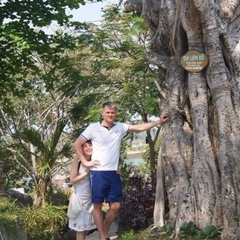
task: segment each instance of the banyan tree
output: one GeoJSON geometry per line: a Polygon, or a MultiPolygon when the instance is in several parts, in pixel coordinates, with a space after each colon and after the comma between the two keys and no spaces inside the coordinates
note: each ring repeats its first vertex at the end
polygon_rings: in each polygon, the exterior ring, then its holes
{"type": "Polygon", "coordinates": [[[158,85],[161,90],[161,107],[170,112],[170,120],[162,127],[161,145],[157,170],[157,186],[154,216],[154,225],[161,226],[167,223],[173,226],[177,233],[184,222],[193,222],[200,228],[212,225],[222,230],[221,238],[225,240],[234,238],[240,234],[240,143],[240,1],[236,0],[136,0],[128,0],[124,5],[126,11],[134,11],[140,13],[148,24],[151,34],[149,41],[146,47],[146,53],[151,64],[158,67],[159,73],[158,85]],[[166,218],[165,214],[167,207],[168,213],[166,218]],[[167,197],[167,202],[164,198],[164,193],[167,197]]]}

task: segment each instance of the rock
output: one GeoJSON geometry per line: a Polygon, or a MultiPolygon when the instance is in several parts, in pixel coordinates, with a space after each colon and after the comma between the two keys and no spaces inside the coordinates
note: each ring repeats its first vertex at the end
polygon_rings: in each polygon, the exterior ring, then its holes
{"type": "Polygon", "coordinates": [[[22,230],[17,227],[16,227],[9,229],[5,228],[7,227],[0,226],[0,239],[7,240],[14,240],[18,239],[21,240],[27,240],[27,236],[22,230]]]}
{"type": "Polygon", "coordinates": [[[15,200],[17,200],[17,203],[21,205],[27,206],[28,205],[32,206],[33,202],[32,198],[28,195],[24,193],[22,193],[16,190],[10,189],[9,189],[5,192],[7,196],[15,200]]]}

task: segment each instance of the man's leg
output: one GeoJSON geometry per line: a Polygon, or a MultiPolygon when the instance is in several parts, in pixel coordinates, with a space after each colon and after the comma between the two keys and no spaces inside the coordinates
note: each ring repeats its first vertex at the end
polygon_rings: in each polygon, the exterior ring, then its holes
{"type": "Polygon", "coordinates": [[[119,202],[111,202],[113,203],[109,203],[109,208],[106,213],[104,221],[104,225],[103,226],[105,237],[108,238],[109,236],[108,237],[108,232],[110,227],[117,215],[119,211],[120,207],[121,206],[119,202]]]}
{"type": "Polygon", "coordinates": [[[109,173],[108,179],[109,185],[109,189],[108,193],[106,197],[106,200],[109,204],[109,208],[106,214],[104,222],[104,231],[107,238],[108,238],[108,231],[111,225],[115,219],[120,209],[122,200],[122,191],[121,180],[120,176],[117,171],[111,171],[113,172],[109,173]]]}
{"type": "Polygon", "coordinates": [[[106,240],[106,237],[104,231],[103,218],[102,207],[102,203],[93,203],[93,210],[92,215],[93,213],[94,222],[96,226],[98,231],[99,237],[100,240],[106,240]]]}
{"type": "Polygon", "coordinates": [[[105,171],[95,171],[91,170],[90,173],[91,190],[92,198],[93,209],[92,214],[93,214],[94,222],[97,228],[100,240],[106,240],[106,237],[104,233],[103,220],[102,206],[102,202],[104,201],[106,191],[107,183],[106,185],[105,174],[106,174],[105,171]]]}

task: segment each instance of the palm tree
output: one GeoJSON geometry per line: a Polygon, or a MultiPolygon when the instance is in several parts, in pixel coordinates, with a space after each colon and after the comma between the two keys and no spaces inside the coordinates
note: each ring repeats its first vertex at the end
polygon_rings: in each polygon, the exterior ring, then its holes
{"type": "Polygon", "coordinates": [[[52,174],[57,164],[63,164],[57,161],[61,161],[65,157],[69,157],[71,153],[71,146],[69,142],[62,143],[61,136],[67,124],[67,120],[62,118],[56,121],[57,122],[54,130],[49,138],[45,140],[42,138],[38,131],[32,128],[23,130],[22,132],[16,135],[20,144],[24,149],[26,151],[31,163],[26,167],[29,173],[32,177],[36,185],[35,189],[36,189],[34,196],[34,205],[38,205],[40,204],[44,205],[46,201],[47,191],[48,186],[51,188],[52,183],[51,182],[52,174]]]}

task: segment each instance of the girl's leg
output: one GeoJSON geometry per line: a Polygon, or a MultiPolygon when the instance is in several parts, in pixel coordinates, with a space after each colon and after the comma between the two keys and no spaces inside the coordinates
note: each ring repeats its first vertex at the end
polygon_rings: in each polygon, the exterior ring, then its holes
{"type": "Polygon", "coordinates": [[[85,239],[87,235],[88,231],[82,231],[80,232],[76,232],[76,240],[85,240],[85,239]]]}

